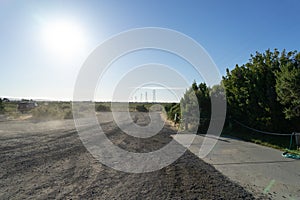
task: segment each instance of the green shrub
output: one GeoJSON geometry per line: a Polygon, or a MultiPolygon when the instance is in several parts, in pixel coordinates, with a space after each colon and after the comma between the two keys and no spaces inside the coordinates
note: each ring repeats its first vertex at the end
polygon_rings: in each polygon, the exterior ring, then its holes
{"type": "Polygon", "coordinates": [[[68,110],[64,115],[64,119],[73,119],[73,115],[71,110],[68,110]]]}
{"type": "Polygon", "coordinates": [[[110,108],[110,107],[100,104],[101,105],[96,106],[96,111],[101,112],[107,112],[111,111],[110,108]]]}
{"type": "Polygon", "coordinates": [[[174,121],[175,114],[177,117],[175,121],[177,123],[179,122],[180,116],[180,104],[176,103],[178,104],[171,104],[172,106],[170,109],[169,107],[167,113],[168,119],[169,119],[173,121],[174,121]]]}
{"type": "Polygon", "coordinates": [[[32,119],[39,120],[54,120],[71,119],[73,118],[72,109],[71,111],[71,106],[69,103],[59,102],[51,102],[49,103],[41,104],[37,107],[31,110],[30,112],[32,115],[32,119]]]}
{"type": "Polygon", "coordinates": [[[3,114],[5,111],[2,99],[0,97],[0,114],[3,114]]]}
{"type": "Polygon", "coordinates": [[[141,112],[148,112],[148,109],[143,105],[137,105],[136,107],[136,111],[141,112]]]}

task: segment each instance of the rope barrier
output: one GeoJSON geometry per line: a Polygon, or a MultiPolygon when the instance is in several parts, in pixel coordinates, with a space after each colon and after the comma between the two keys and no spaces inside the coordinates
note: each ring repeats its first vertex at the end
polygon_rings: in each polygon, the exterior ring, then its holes
{"type": "Polygon", "coordinates": [[[253,131],[254,131],[265,134],[269,135],[282,136],[290,136],[290,142],[289,147],[287,151],[286,151],[282,153],[282,156],[286,158],[288,158],[300,160],[300,155],[293,153],[289,153],[288,151],[289,150],[291,150],[293,141],[293,136],[296,136],[296,133],[294,132],[291,134],[285,134],[269,132],[258,130],[250,127],[236,120],[232,119],[232,120],[240,125],[253,131]]]}
{"type": "MultiPolygon", "coordinates": [[[[233,121],[242,126],[250,130],[261,133],[269,135],[282,136],[290,136],[290,142],[288,150],[291,150],[293,141],[293,136],[297,137],[296,136],[296,133],[294,132],[290,134],[286,134],[271,132],[264,131],[256,129],[255,129],[244,124],[236,120],[231,118],[233,121]]],[[[295,153],[290,153],[287,151],[286,151],[282,153],[282,156],[286,158],[296,159],[300,159],[300,155],[294,154],[295,153]]],[[[200,120],[201,119],[218,120],[220,119],[201,118],[200,116],[200,120]]],[[[180,120],[182,120],[181,118],[180,120]]],[[[297,138],[296,139],[297,141],[297,138]]]]}
{"type": "Polygon", "coordinates": [[[256,129],[250,127],[234,119],[232,119],[233,121],[241,125],[242,126],[251,130],[254,131],[261,133],[270,135],[283,136],[290,136],[294,135],[294,133],[290,134],[286,134],[278,133],[263,131],[256,129]]]}
{"type": "MultiPolygon", "coordinates": [[[[264,131],[256,129],[255,129],[244,124],[236,120],[231,118],[233,121],[242,126],[250,130],[261,133],[269,135],[280,136],[290,136],[290,142],[288,150],[291,150],[293,141],[293,136],[297,137],[296,136],[296,133],[294,132],[290,134],[286,134],[271,132],[264,131]]],[[[286,151],[282,153],[282,155],[283,157],[288,158],[300,160],[300,155],[294,153],[290,153],[287,151],[286,151]]],[[[202,118],[200,116],[200,119],[209,119],[210,121],[213,120],[220,120],[218,119],[202,118]]],[[[181,118],[180,120],[182,120],[181,118]]]]}

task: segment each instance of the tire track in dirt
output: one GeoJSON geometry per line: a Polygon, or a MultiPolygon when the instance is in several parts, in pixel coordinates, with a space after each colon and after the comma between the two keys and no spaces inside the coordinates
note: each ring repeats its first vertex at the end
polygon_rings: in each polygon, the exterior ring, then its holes
{"type": "MultiPolygon", "coordinates": [[[[28,198],[39,199],[47,199],[51,198],[60,199],[254,199],[253,196],[238,185],[232,182],[217,171],[212,166],[207,164],[188,151],[172,164],[158,171],[141,174],[134,174],[117,171],[99,163],[86,149],[83,145],[76,131],[68,127],[68,129],[47,130],[46,129],[41,132],[29,132],[14,134],[10,136],[7,134],[0,135],[0,199],[24,199],[28,198]]],[[[175,133],[167,124],[161,132],[161,133],[147,141],[147,139],[139,140],[125,134],[112,122],[103,124],[102,128],[104,129],[110,139],[124,149],[136,152],[148,152],[161,147],[171,141],[170,135],[175,133]]],[[[144,117],[139,116],[139,122],[145,123],[144,117]]],[[[26,129],[26,125],[31,126],[30,121],[22,127],[26,129]]],[[[0,123],[0,130],[6,131],[2,129],[0,123]]]]}

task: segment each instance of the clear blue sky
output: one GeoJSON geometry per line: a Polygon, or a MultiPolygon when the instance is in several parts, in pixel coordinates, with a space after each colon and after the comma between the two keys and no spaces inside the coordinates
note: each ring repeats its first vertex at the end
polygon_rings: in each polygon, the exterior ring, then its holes
{"type": "MultiPolygon", "coordinates": [[[[0,64],[1,68],[0,79],[0,97],[19,97],[61,99],[71,99],[73,94],[73,87],[80,67],[89,53],[105,40],[118,33],[132,28],[149,27],[160,27],[172,29],[183,33],[193,38],[205,48],[224,76],[226,68],[232,69],[237,64],[242,64],[248,61],[249,57],[257,51],[262,52],[269,48],[274,49],[299,50],[300,46],[299,34],[300,30],[300,0],[259,0],[243,1],[239,0],[175,1],[160,0],[88,1],[22,1],[2,0],[0,4],[0,64]],[[75,31],[76,35],[58,36],[51,38],[55,32],[47,36],[47,30],[52,27],[59,27],[66,22],[71,27],[66,32],[75,31]],[[64,37],[72,41],[72,37],[80,38],[80,43],[71,48],[65,48],[69,43],[60,42],[64,37]],[[73,50],[80,46],[80,50],[73,50]]],[[[193,79],[201,80],[197,77],[193,77],[193,71],[184,70],[191,83],[193,79]]],[[[104,100],[109,100],[109,96],[99,96],[104,100]]]]}

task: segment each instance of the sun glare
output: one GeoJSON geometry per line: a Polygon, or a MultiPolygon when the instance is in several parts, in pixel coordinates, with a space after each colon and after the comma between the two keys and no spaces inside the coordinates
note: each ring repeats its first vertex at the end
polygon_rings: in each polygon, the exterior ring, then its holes
{"type": "Polygon", "coordinates": [[[83,30],[79,25],[73,22],[64,20],[58,20],[60,21],[55,21],[45,24],[42,35],[43,37],[43,41],[45,44],[46,48],[56,55],[60,56],[62,58],[70,58],[75,56],[82,51],[83,46],[84,48],[85,40],[83,30]]]}

